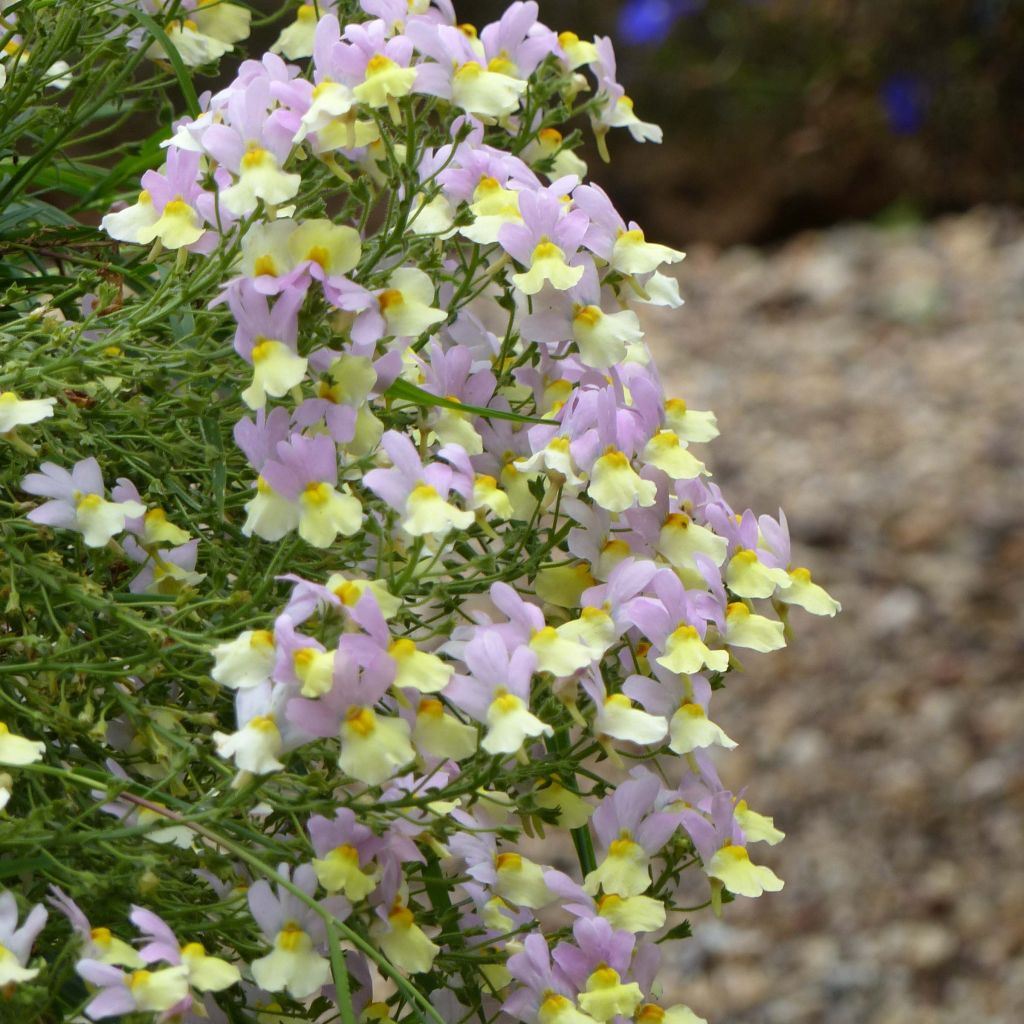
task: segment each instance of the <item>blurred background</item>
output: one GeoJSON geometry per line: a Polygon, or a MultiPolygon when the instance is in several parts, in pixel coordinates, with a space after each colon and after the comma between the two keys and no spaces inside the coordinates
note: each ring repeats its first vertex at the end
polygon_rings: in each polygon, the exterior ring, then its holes
{"type": "MultiPolygon", "coordinates": [[[[741,745],[720,759],[725,778],[788,833],[787,841],[762,856],[787,882],[784,892],[727,906],[722,922],[702,919],[666,980],[673,993],[716,1024],[1020,1024],[1024,1019],[1024,229],[1024,4],[1018,0],[541,0],[541,18],[552,27],[613,36],[622,80],[640,116],[665,128],[662,146],[633,144],[624,131],[612,133],[609,167],[588,151],[591,172],[651,237],[689,251],[677,271],[686,307],[646,318],[647,334],[670,392],[718,413],[722,435],[707,451],[715,477],[737,509],[788,513],[797,555],[845,606],[836,621],[794,615],[796,637],[787,653],[746,659],[746,671],[718,698],[716,718],[741,745]]],[[[504,5],[456,3],[460,15],[482,25],[504,5]]]]}

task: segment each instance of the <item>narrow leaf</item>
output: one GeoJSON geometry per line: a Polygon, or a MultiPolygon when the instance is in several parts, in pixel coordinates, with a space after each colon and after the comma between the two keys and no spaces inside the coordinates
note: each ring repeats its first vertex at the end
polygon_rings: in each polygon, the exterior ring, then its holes
{"type": "Polygon", "coordinates": [[[428,408],[439,407],[461,411],[492,419],[501,419],[524,424],[557,426],[554,421],[525,416],[509,411],[487,408],[451,400],[428,392],[400,378],[394,381],[385,394],[390,398],[402,400],[428,408]]]}
{"type": "Polygon", "coordinates": [[[187,68],[178,51],[161,26],[149,15],[135,8],[128,10],[150,34],[164,51],[174,71],[190,114],[193,118],[197,118],[201,113],[197,96],[187,68]]]}

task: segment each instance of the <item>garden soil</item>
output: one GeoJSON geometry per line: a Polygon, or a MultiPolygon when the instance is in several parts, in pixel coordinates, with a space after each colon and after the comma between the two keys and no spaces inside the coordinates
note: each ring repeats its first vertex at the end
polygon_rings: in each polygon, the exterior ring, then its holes
{"type": "Polygon", "coordinates": [[[978,210],[963,216],[900,229],[852,226],[796,237],[774,251],[694,249],[677,271],[686,307],[647,315],[645,328],[670,393],[717,412],[722,435],[706,450],[710,468],[736,510],[787,511],[795,555],[845,606],[834,621],[794,612],[795,639],[785,653],[744,658],[745,668],[714,701],[715,718],[740,745],[719,759],[724,779],[789,834],[782,846],[754,848],[787,882],[783,892],[727,905],[721,922],[702,910],[667,977],[669,992],[718,1024],[1017,1024],[1024,1019],[1024,375],[1024,222],[1010,210],[978,210]]]}

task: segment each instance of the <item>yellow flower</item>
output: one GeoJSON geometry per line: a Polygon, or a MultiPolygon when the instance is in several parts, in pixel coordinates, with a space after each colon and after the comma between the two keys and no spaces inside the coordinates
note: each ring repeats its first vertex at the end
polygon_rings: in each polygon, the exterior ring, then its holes
{"type": "Polygon", "coordinates": [[[640,228],[620,231],[613,246],[611,265],[625,274],[641,274],[656,271],[661,264],[678,262],[685,257],[684,253],[663,245],[647,242],[640,228]]]}
{"type": "Polygon", "coordinates": [[[637,982],[623,983],[617,971],[603,964],[588,977],[586,984],[586,991],[578,999],[580,1007],[597,1021],[604,1022],[620,1015],[629,1017],[644,998],[637,982]]]}
{"type": "Polygon", "coordinates": [[[584,270],[583,265],[569,266],[563,251],[547,238],[543,238],[534,249],[528,271],[512,274],[512,281],[520,291],[527,295],[535,295],[547,283],[557,290],[566,290],[575,286],[582,277],[584,270]]]}
{"type": "Polygon", "coordinates": [[[180,195],[166,204],[160,216],[150,225],[141,227],[135,232],[137,241],[145,245],[157,238],[166,249],[177,249],[193,244],[201,238],[205,231],[197,213],[180,195]]]}
{"type": "Polygon", "coordinates": [[[588,493],[598,505],[610,512],[620,513],[636,506],[649,507],[656,502],[657,487],[654,482],[642,479],[631,466],[629,458],[622,452],[611,448],[593,463],[588,493]]]}
{"type": "Polygon", "coordinates": [[[733,593],[740,597],[749,598],[768,598],[778,589],[789,589],[792,582],[788,573],[784,570],[766,566],[759,560],[756,551],[749,549],[739,549],[728,563],[724,577],[725,583],[733,593]]]}
{"type": "Polygon", "coordinates": [[[241,396],[250,409],[261,409],[265,407],[267,396],[281,397],[303,381],[307,367],[307,359],[298,355],[287,345],[277,340],[259,337],[251,353],[253,367],[253,380],[251,385],[243,391],[241,396]]]}
{"type": "Polygon", "coordinates": [[[478,735],[475,727],[461,722],[446,712],[441,701],[435,698],[427,698],[420,701],[412,734],[412,742],[417,750],[430,756],[458,761],[471,756],[476,751],[478,735]]]}
{"type": "Polygon", "coordinates": [[[734,814],[737,822],[743,831],[748,843],[762,841],[770,845],[776,845],[785,837],[784,833],[775,826],[772,818],[758,813],[749,808],[747,801],[742,799],[737,802],[734,814]]]}
{"type": "Polygon", "coordinates": [[[4,434],[14,429],[18,426],[31,424],[52,416],[56,398],[51,398],[32,400],[22,400],[12,391],[0,392],[0,434],[4,434]]]}
{"type": "Polygon", "coordinates": [[[10,732],[9,728],[4,722],[0,721],[0,764],[11,766],[22,766],[40,761],[46,748],[43,742],[30,740],[10,732]]]}
{"type": "Polygon", "coordinates": [[[527,81],[485,68],[477,61],[468,61],[457,68],[452,79],[452,103],[467,112],[485,118],[498,118],[515,112],[519,108],[520,98],[527,88],[527,81]]]}
{"type": "Polygon", "coordinates": [[[584,888],[593,895],[600,886],[605,892],[624,897],[641,895],[651,884],[648,855],[627,830],[623,830],[617,838],[610,843],[605,859],[585,877],[584,888]]]}
{"type": "Polygon", "coordinates": [[[544,881],[542,868],[532,861],[515,852],[504,852],[496,855],[495,862],[497,879],[494,885],[494,890],[501,898],[514,905],[535,909],[542,907],[550,903],[553,897],[544,881]]]}
{"type": "Polygon", "coordinates": [[[400,688],[411,688],[423,693],[436,693],[446,686],[455,670],[436,655],[418,650],[412,639],[402,638],[394,641],[390,644],[388,652],[396,664],[396,677],[393,685],[400,688]]]}
{"type": "Polygon", "coordinates": [[[701,639],[696,628],[686,623],[681,623],[667,639],[665,654],[656,659],[657,663],[671,671],[683,674],[693,674],[699,672],[705,666],[716,672],[724,672],[728,666],[728,652],[721,650],[711,650],[701,639]]]}
{"type": "Polygon", "coordinates": [[[790,585],[780,597],[784,603],[798,606],[812,614],[833,617],[841,610],[841,605],[823,588],[812,581],[810,572],[807,568],[798,567],[789,570],[790,585]]]}
{"type": "Polygon", "coordinates": [[[270,992],[287,991],[294,999],[305,999],[317,992],[326,984],[330,977],[330,962],[315,951],[312,939],[300,926],[293,922],[287,922],[275,937],[273,952],[252,962],[251,969],[253,978],[260,987],[270,992]]]}
{"type": "Polygon", "coordinates": [[[612,893],[606,893],[597,899],[598,913],[616,929],[634,933],[655,931],[663,926],[666,920],[665,904],[651,897],[640,895],[629,897],[622,897],[612,893]]]}
{"type": "Polygon", "coordinates": [[[343,844],[328,852],[323,859],[314,859],[312,863],[318,879],[329,893],[341,893],[354,902],[366,897],[376,888],[378,880],[375,873],[366,871],[360,867],[358,851],[350,845],[343,844]]]}
{"type": "Polygon", "coordinates": [[[748,648],[763,653],[785,648],[784,628],[782,623],[751,612],[744,602],[733,602],[728,605],[726,611],[726,626],[723,638],[728,645],[748,648]]]}
{"type": "Polygon", "coordinates": [[[160,1012],[168,1010],[187,997],[189,992],[188,977],[188,968],[183,964],[154,971],[139,968],[126,977],[127,984],[135,1003],[135,1009],[145,1012],[160,1012]]]}
{"type": "Polygon", "coordinates": [[[526,738],[553,734],[552,727],[541,721],[528,710],[521,698],[499,687],[486,713],[486,722],[488,730],[481,743],[482,748],[490,754],[511,754],[517,752],[526,738]]]}
{"type": "Polygon", "coordinates": [[[680,754],[685,754],[712,746],[720,746],[730,750],[737,745],[719,726],[707,718],[705,711],[699,704],[687,702],[682,704],[670,720],[671,749],[680,754]]]}
{"type": "Polygon", "coordinates": [[[766,891],[772,892],[781,890],[785,884],[770,868],[753,864],[745,847],[731,844],[725,845],[714,854],[706,868],[708,876],[722,882],[733,894],[751,897],[759,896],[766,891]]]}
{"type": "Polygon", "coordinates": [[[416,923],[412,911],[397,899],[389,913],[387,926],[378,920],[371,926],[370,934],[386,957],[396,966],[410,973],[428,972],[440,950],[428,937],[416,923]]]}
{"type": "Polygon", "coordinates": [[[380,716],[370,707],[351,707],[341,725],[341,750],[338,765],[349,776],[370,785],[378,785],[393,776],[395,772],[414,759],[415,752],[410,742],[410,726],[403,718],[380,716]]]}

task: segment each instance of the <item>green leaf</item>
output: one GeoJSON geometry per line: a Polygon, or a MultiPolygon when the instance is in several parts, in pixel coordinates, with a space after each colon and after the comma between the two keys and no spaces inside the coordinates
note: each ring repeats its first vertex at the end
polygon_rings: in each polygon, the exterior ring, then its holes
{"type": "Polygon", "coordinates": [[[679,924],[670,929],[662,938],[658,940],[659,943],[668,941],[679,940],[691,937],[692,933],[692,929],[689,920],[684,920],[679,924]]]}
{"type": "Polygon", "coordinates": [[[8,205],[0,214],[0,237],[21,237],[25,232],[21,229],[26,225],[78,226],[77,222],[63,211],[43,201],[31,198],[25,198],[8,205]]]}
{"type": "Polygon", "coordinates": [[[100,199],[112,200],[114,191],[126,180],[137,179],[141,173],[162,163],[165,155],[159,144],[168,136],[167,130],[161,127],[143,142],[137,153],[123,157],[97,182],[92,189],[80,197],[79,202],[80,207],[86,207],[100,199]]]}
{"type": "Polygon", "coordinates": [[[130,8],[129,11],[150,34],[164,51],[174,71],[190,114],[193,118],[197,118],[201,113],[197,96],[187,68],[178,51],[161,26],[149,15],[135,8],[130,8]]]}
{"type": "Polygon", "coordinates": [[[469,413],[491,419],[501,419],[524,424],[557,426],[554,421],[525,416],[509,411],[481,407],[441,397],[426,391],[398,377],[385,392],[386,397],[405,401],[428,408],[441,407],[469,413]]]}

